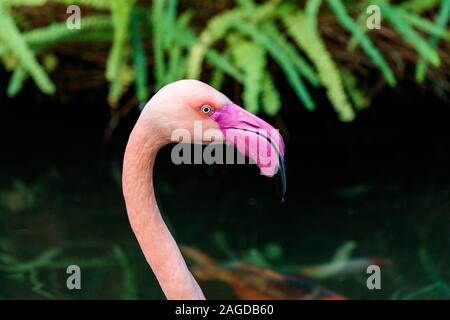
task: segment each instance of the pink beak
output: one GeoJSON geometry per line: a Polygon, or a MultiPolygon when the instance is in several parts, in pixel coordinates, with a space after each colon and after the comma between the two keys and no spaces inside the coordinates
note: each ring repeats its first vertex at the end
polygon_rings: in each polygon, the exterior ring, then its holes
{"type": "Polygon", "coordinates": [[[258,166],[264,175],[271,177],[279,173],[281,179],[282,197],[284,198],[286,187],[284,156],[284,143],[282,137],[279,132],[266,122],[251,113],[232,103],[215,110],[210,118],[217,122],[224,136],[226,141],[234,145],[239,152],[253,160],[258,166]]]}

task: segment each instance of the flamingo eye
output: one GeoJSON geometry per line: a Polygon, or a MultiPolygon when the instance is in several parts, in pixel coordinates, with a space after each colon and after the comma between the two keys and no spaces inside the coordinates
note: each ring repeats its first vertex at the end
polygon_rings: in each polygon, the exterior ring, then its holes
{"type": "Polygon", "coordinates": [[[212,109],[213,108],[209,105],[206,104],[201,107],[201,111],[205,114],[207,114],[211,113],[212,109]]]}

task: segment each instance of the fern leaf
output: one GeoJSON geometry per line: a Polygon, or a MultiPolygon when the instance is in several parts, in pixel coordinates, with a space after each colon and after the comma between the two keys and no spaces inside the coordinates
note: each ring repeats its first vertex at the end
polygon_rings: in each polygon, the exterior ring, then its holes
{"type": "Polygon", "coordinates": [[[245,77],[242,72],[238,69],[227,59],[226,55],[222,54],[217,51],[213,49],[209,49],[206,53],[206,57],[209,64],[216,68],[221,70],[236,80],[241,83],[244,82],[245,77]]]}
{"type": "Polygon", "coordinates": [[[251,0],[236,0],[237,5],[248,11],[256,9],[255,8],[255,3],[251,0]]]}
{"type": "Polygon", "coordinates": [[[57,3],[67,5],[71,5],[75,4],[75,5],[94,8],[94,9],[105,10],[109,9],[111,0],[75,0],[77,1],[69,0],[2,0],[3,5],[12,7],[15,6],[42,6],[48,3],[57,3]]]}
{"type": "Polygon", "coordinates": [[[360,110],[368,107],[369,105],[369,101],[364,94],[357,86],[358,81],[357,81],[356,77],[351,74],[351,72],[346,71],[342,71],[344,72],[341,72],[342,76],[342,78],[345,89],[349,96],[353,104],[357,110],[360,110]]]}
{"type": "Polygon", "coordinates": [[[274,23],[269,21],[264,23],[261,27],[264,32],[273,39],[276,44],[286,52],[286,54],[292,62],[292,63],[304,78],[312,85],[316,87],[320,84],[319,80],[315,71],[308,61],[301,56],[295,47],[288,42],[285,38],[278,30],[274,23]]]}
{"type": "Polygon", "coordinates": [[[119,101],[121,97],[133,82],[134,77],[134,73],[132,68],[126,64],[122,64],[119,69],[117,77],[113,79],[110,85],[108,96],[108,102],[111,107],[116,108],[119,101]]]}
{"type": "Polygon", "coordinates": [[[152,32],[153,40],[152,38],[154,61],[154,67],[155,71],[154,75],[156,84],[154,85],[156,90],[162,87],[165,83],[165,72],[164,49],[163,38],[165,30],[164,29],[164,0],[154,0],[152,8],[152,32]]]}
{"type": "Polygon", "coordinates": [[[146,102],[149,96],[148,90],[147,67],[147,63],[146,54],[143,46],[140,25],[141,19],[139,14],[136,8],[134,7],[131,12],[131,19],[130,23],[131,31],[131,41],[133,58],[134,70],[134,74],[136,93],[139,102],[146,102]]]}
{"type": "Polygon", "coordinates": [[[410,43],[419,53],[423,58],[431,63],[435,66],[440,66],[440,60],[438,55],[436,51],[431,48],[428,44],[410,25],[397,11],[397,10],[388,4],[383,1],[378,2],[382,12],[390,22],[395,29],[402,35],[406,42],[410,43]]]}
{"type": "MultiPolygon", "coordinates": [[[[23,33],[23,37],[27,44],[31,47],[50,45],[60,41],[72,38],[79,39],[81,35],[86,35],[95,30],[103,31],[108,30],[113,26],[109,16],[101,15],[103,16],[93,16],[84,18],[82,24],[82,29],[68,29],[65,22],[63,23],[54,23],[44,27],[34,29],[23,33]]],[[[0,55],[4,54],[7,50],[7,48],[0,44],[0,55]]]]}
{"type": "Polygon", "coordinates": [[[239,40],[231,46],[231,54],[233,55],[235,63],[244,71],[244,90],[243,95],[244,105],[247,110],[253,113],[257,113],[259,110],[259,99],[261,91],[261,86],[266,63],[264,50],[260,47],[251,42],[239,40]]]}
{"type": "MultiPolygon", "coordinates": [[[[440,29],[444,29],[448,22],[450,14],[450,0],[443,0],[440,7],[439,11],[437,15],[436,24],[436,28],[440,29]]],[[[420,58],[416,67],[416,71],[415,75],[417,82],[422,82],[425,78],[426,73],[427,69],[427,65],[426,61],[422,58],[420,58]]],[[[432,36],[429,42],[430,47],[434,48],[437,47],[439,41],[437,36],[432,36]]]]}
{"type": "MultiPolygon", "coordinates": [[[[79,6],[90,7],[96,9],[102,10],[106,10],[110,8],[110,4],[111,0],[75,0],[77,1],[69,0],[48,0],[48,2],[62,3],[63,4],[67,5],[71,5],[75,4],[79,6]]],[[[115,1],[117,0],[112,0],[115,1]]]]}
{"type": "Polygon", "coordinates": [[[47,1],[48,0],[2,0],[2,3],[4,7],[23,6],[40,6],[44,5],[47,1]]]}
{"type": "Polygon", "coordinates": [[[114,33],[112,45],[107,62],[106,73],[106,78],[111,81],[118,77],[123,61],[125,48],[127,44],[129,36],[129,22],[131,9],[134,3],[134,0],[118,0],[114,1],[111,1],[111,7],[112,19],[114,23],[114,33]]]}
{"type": "Polygon", "coordinates": [[[305,9],[305,15],[309,18],[307,19],[310,24],[310,28],[315,29],[317,28],[317,16],[319,12],[322,1],[323,0],[309,0],[306,2],[305,9]]]}
{"type": "Polygon", "coordinates": [[[307,55],[315,65],[318,71],[321,82],[327,90],[328,97],[339,116],[342,121],[350,121],[354,119],[355,114],[347,98],[338,69],[318,33],[317,30],[311,29],[309,24],[301,12],[295,15],[284,16],[283,21],[289,33],[299,46],[307,55]]]}
{"type": "MultiPolygon", "coordinates": [[[[362,11],[358,16],[356,19],[355,23],[357,28],[358,28],[365,33],[367,32],[366,22],[367,20],[367,13],[366,11],[368,7],[371,3],[370,0],[363,0],[358,7],[363,10],[362,11]]],[[[350,51],[354,51],[359,44],[359,38],[353,33],[351,38],[347,45],[347,49],[350,51]]]]}
{"type": "Polygon", "coordinates": [[[400,4],[400,7],[408,11],[411,11],[416,13],[419,14],[423,12],[428,11],[436,7],[442,0],[410,0],[408,1],[404,1],[404,2],[400,4]]]}
{"type": "MultiPolygon", "coordinates": [[[[230,76],[237,81],[241,83],[243,82],[244,77],[241,71],[238,69],[230,62],[225,53],[220,53],[214,49],[208,48],[204,54],[204,58],[208,63],[216,69],[220,69],[221,71],[230,76]]],[[[177,43],[181,46],[191,50],[188,59],[192,59],[192,51],[197,45],[197,40],[194,34],[191,29],[187,27],[187,21],[190,17],[190,14],[184,14],[179,18],[178,23],[176,29],[176,33],[177,43]]],[[[182,73],[184,77],[184,70],[182,73]]],[[[186,65],[189,65],[189,61],[186,65]]]]}
{"type": "MultiPolygon", "coordinates": [[[[415,14],[411,13],[398,9],[397,8],[398,13],[402,15],[402,17],[412,25],[418,29],[438,38],[442,38],[445,40],[450,40],[450,35],[444,28],[439,26],[437,23],[435,24],[424,18],[415,14]]],[[[444,0],[442,4],[445,5],[445,0],[444,0]]],[[[450,10],[447,10],[447,14],[448,12],[450,10]]]]}
{"type": "Polygon", "coordinates": [[[190,52],[188,63],[188,77],[196,79],[199,78],[201,72],[201,68],[207,51],[214,43],[226,34],[232,25],[232,23],[240,18],[244,15],[244,11],[241,9],[234,9],[218,15],[211,19],[204,31],[200,34],[199,39],[190,52]]]}
{"type": "Polygon", "coordinates": [[[23,67],[20,66],[15,69],[11,78],[8,84],[7,91],[7,95],[10,99],[11,98],[15,96],[20,92],[23,87],[24,84],[28,77],[28,75],[26,71],[23,67]]]}
{"type": "Polygon", "coordinates": [[[112,42],[112,36],[111,31],[107,30],[96,30],[86,33],[81,33],[75,36],[68,39],[68,40],[78,42],[108,42],[108,43],[112,42]]]}
{"type": "Polygon", "coordinates": [[[287,76],[289,82],[300,99],[308,110],[312,110],[316,107],[314,103],[302,80],[297,73],[290,60],[286,55],[283,50],[276,46],[274,44],[269,37],[260,31],[254,26],[243,21],[239,20],[234,22],[234,27],[243,34],[250,37],[260,46],[264,48],[271,55],[287,76]]]}
{"type": "Polygon", "coordinates": [[[184,72],[185,66],[180,63],[182,59],[182,48],[178,45],[173,45],[169,50],[169,60],[166,75],[166,83],[169,83],[180,79],[180,75],[184,74],[184,72]]]}
{"type": "Polygon", "coordinates": [[[263,80],[262,93],[262,108],[265,113],[270,116],[273,116],[277,114],[281,108],[281,100],[280,95],[277,89],[274,84],[273,80],[269,72],[265,72],[263,80]]]}
{"type": "Polygon", "coordinates": [[[47,94],[53,94],[55,90],[55,86],[48,76],[44,69],[40,66],[34,54],[29,47],[18,29],[14,23],[12,18],[5,10],[2,3],[0,3],[0,28],[2,31],[0,34],[0,38],[5,45],[17,58],[21,66],[30,74],[34,81],[41,91],[47,94]]]}
{"type": "Polygon", "coordinates": [[[164,18],[164,30],[165,34],[163,38],[164,42],[164,46],[165,48],[169,48],[173,42],[175,35],[174,29],[175,30],[178,0],[168,0],[167,9],[164,18]]]}
{"type": "Polygon", "coordinates": [[[218,90],[220,90],[222,86],[224,79],[225,74],[224,73],[222,70],[216,68],[216,69],[213,70],[211,78],[209,82],[210,85],[218,90]]]}
{"type": "Polygon", "coordinates": [[[382,72],[384,77],[390,86],[395,86],[396,82],[394,75],[387,63],[369,38],[356,24],[353,20],[348,14],[344,6],[340,0],[326,0],[331,10],[333,11],[343,27],[353,34],[357,38],[367,55],[372,59],[374,64],[378,66],[382,72]]]}

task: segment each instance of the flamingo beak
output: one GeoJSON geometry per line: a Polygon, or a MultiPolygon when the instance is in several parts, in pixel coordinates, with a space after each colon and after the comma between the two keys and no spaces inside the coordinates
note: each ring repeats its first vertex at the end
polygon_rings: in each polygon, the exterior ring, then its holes
{"type": "Polygon", "coordinates": [[[286,190],[286,182],[284,156],[284,142],[278,130],[274,128],[266,122],[235,104],[231,103],[215,110],[211,117],[219,126],[227,142],[232,144],[239,152],[248,157],[257,164],[263,174],[269,177],[274,177],[279,178],[279,191],[283,200],[286,190]]]}

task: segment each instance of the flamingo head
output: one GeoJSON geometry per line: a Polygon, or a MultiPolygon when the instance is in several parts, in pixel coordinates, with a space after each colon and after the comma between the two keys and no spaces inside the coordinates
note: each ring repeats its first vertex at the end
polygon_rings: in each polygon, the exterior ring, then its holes
{"type": "Polygon", "coordinates": [[[235,104],[222,93],[201,81],[193,80],[180,80],[167,85],[155,94],[145,108],[142,115],[148,114],[157,115],[159,121],[148,121],[152,125],[159,125],[158,129],[167,143],[172,142],[167,140],[177,130],[186,130],[196,140],[192,142],[205,144],[214,143],[221,143],[225,142],[231,144],[242,154],[250,158],[260,169],[262,174],[271,177],[276,176],[280,177],[282,197],[284,197],[286,187],[284,159],[284,143],[281,134],[269,124],[258,117],[235,104]],[[200,132],[201,138],[197,138],[200,132]]]}

